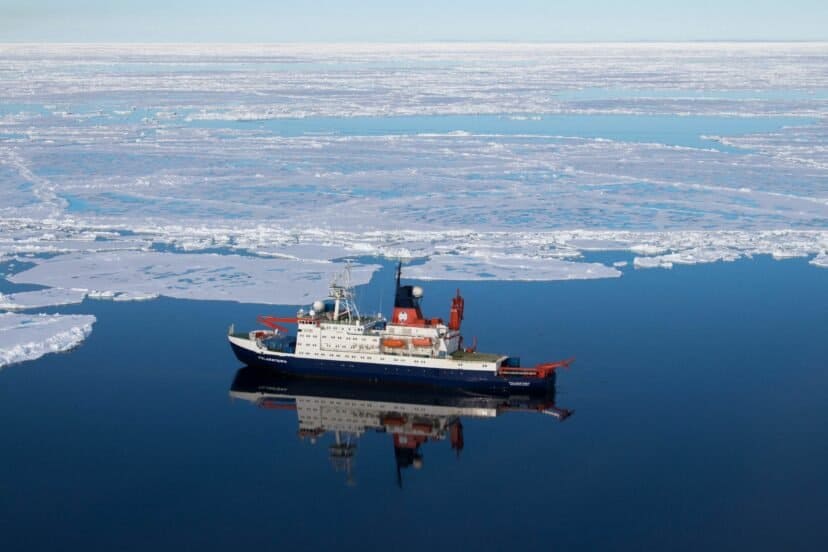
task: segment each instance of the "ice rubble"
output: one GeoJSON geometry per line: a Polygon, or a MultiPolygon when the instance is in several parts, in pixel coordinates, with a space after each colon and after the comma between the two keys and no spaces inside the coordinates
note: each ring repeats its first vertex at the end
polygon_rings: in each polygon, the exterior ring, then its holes
{"type": "MultiPolygon", "coordinates": [[[[365,256],[418,259],[406,272],[410,277],[449,279],[531,279],[546,280],[619,276],[620,272],[610,266],[579,262],[582,250],[631,251],[637,253],[633,263],[636,268],[725,261],[761,254],[783,257],[807,257],[828,250],[828,232],[809,230],[735,231],[674,231],[652,232],[599,230],[575,230],[544,232],[418,231],[350,232],[313,229],[304,232],[297,229],[225,227],[208,229],[175,226],[146,229],[131,239],[166,245],[170,252],[141,249],[114,251],[102,240],[100,252],[86,250],[44,258],[26,257],[36,266],[8,277],[13,282],[86,290],[91,298],[125,299],[161,295],[181,298],[293,304],[324,293],[329,280],[345,266],[342,262],[330,262],[329,256],[355,258],[354,284],[366,283],[376,268],[358,261],[365,256]],[[207,253],[222,243],[224,254],[207,253]],[[183,241],[188,244],[186,253],[175,248],[183,241]]],[[[70,227],[50,227],[46,233],[51,236],[69,238],[74,230],[70,227]]],[[[37,252],[43,247],[41,240],[29,240],[37,252]]]]}
{"type": "Polygon", "coordinates": [[[0,368],[10,364],[38,358],[45,354],[66,351],[80,344],[90,333],[96,318],[91,315],[30,315],[7,313],[0,315],[0,368]]]}

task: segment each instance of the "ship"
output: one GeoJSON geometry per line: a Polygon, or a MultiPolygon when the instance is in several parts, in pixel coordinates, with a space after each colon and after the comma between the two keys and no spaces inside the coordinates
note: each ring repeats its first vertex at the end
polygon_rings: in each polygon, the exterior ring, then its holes
{"type": "Polygon", "coordinates": [[[379,386],[353,381],[344,382],[324,379],[294,378],[273,371],[245,367],[237,371],[229,393],[231,398],[249,402],[264,410],[295,411],[298,423],[297,437],[313,446],[326,439],[329,460],[334,471],[343,473],[347,484],[352,485],[356,483],[354,470],[359,439],[367,432],[389,435],[392,443],[397,483],[402,488],[404,469],[422,469],[424,462],[423,445],[448,441],[458,457],[465,446],[463,418],[492,419],[509,412],[532,412],[548,415],[563,422],[573,411],[556,406],[554,386],[542,395],[487,395],[436,387],[420,389],[409,386],[387,385],[379,386]]]}
{"type": "Polygon", "coordinates": [[[348,269],[331,283],[329,297],[315,301],[308,309],[300,308],[294,317],[258,316],[258,322],[265,328],[236,333],[234,324],[229,327],[228,340],[237,358],[248,366],[270,369],[293,376],[464,389],[487,393],[507,393],[515,391],[542,393],[555,383],[556,369],[568,366],[574,359],[540,363],[530,367],[522,367],[518,356],[478,352],[475,338],[470,346],[465,346],[461,328],[465,312],[465,302],[459,289],[452,299],[447,322],[440,318],[426,318],[420,308],[424,293],[422,286],[402,284],[402,263],[398,263],[395,274],[394,307],[390,321],[381,314],[361,315],[355,302],[348,269]],[[284,324],[295,324],[297,330],[293,333],[284,324]]]}

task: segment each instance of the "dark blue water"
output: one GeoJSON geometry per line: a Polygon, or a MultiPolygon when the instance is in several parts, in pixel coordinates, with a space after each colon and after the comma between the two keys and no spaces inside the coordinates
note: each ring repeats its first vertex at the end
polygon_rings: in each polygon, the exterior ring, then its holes
{"type": "MultiPolygon", "coordinates": [[[[536,412],[503,412],[495,418],[463,417],[463,449],[458,457],[450,438],[420,445],[418,463],[400,469],[392,434],[367,431],[357,442],[350,473],[335,470],[328,455],[332,435],[321,435],[315,445],[299,438],[296,411],[264,408],[228,396],[238,367],[223,338],[227,324],[252,322],[258,313],[287,314],[295,309],[163,299],[131,305],[89,301],[61,312],[92,312],[99,317],[92,335],[79,349],[0,370],[0,550],[296,549],[497,550],[511,549],[616,550],[679,549],[818,550],[828,538],[828,441],[825,437],[828,418],[828,273],[801,260],[757,260],[626,273],[621,279],[546,283],[462,283],[466,306],[465,334],[478,337],[481,349],[520,354],[525,364],[574,355],[577,363],[559,374],[555,405],[576,411],[563,422],[536,412]]],[[[445,317],[456,282],[427,282],[424,310],[445,317]]],[[[361,295],[368,308],[376,308],[380,290],[391,291],[391,270],[384,270],[361,295]]]]}

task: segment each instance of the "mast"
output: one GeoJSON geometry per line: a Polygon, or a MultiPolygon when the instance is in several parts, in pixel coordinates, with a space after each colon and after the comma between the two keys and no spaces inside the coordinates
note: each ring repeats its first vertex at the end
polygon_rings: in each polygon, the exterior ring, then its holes
{"type": "Polygon", "coordinates": [[[351,264],[348,262],[343,272],[335,277],[330,285],[330,292],[329,296],[334,300],[334,306],[333,319],[338,321],[341,315],[347,315],[348,322],[352,323],[359,320],[360,316],[358,308],[355,301],[355,294],[351,279],[351,264]]]}

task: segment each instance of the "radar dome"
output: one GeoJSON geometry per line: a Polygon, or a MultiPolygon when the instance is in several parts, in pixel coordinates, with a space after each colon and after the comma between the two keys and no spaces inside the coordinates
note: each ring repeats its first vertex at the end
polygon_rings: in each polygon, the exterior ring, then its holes
{"type": "Polygon", "coordinates": [[[423,296],[423,291],[422,287],[418,286],[414,286],[412,290],[412,294],[415,298],[419,298],[423,296]]]}
{"type": "Polygon", "coordinates": [[[324,302],[321,300],[317,300],[312,305],[313,309],[317,312],[323,312],[325,307],[324,302]]]}

